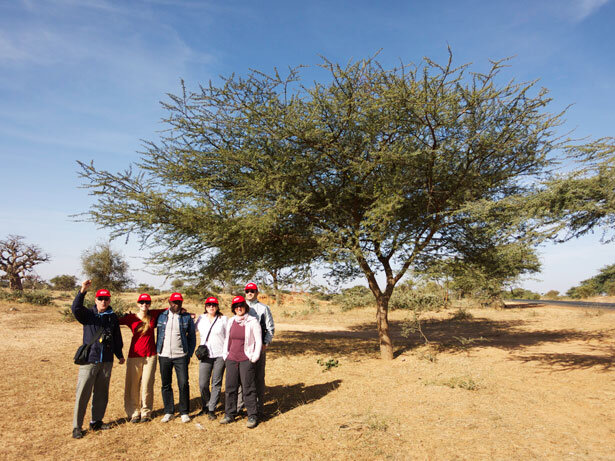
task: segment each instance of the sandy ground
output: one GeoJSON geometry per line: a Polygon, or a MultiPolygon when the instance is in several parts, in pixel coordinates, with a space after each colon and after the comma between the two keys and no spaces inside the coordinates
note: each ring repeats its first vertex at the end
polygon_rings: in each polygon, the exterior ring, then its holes
{"type": "MultiPolygon", "coordinates": [[[[0,302],[0,362],[6,373],[0,384],[2,415],[0,419],[0,458],[7,459],[152,459],[157,458],[276,459],[473,459],[615,459],[615,311],[544,307],[516,307],[501,310],[469,309],[472,319],[452,321],[453,311],[437,313],[426,320],[423,328],[431,343],[425,346],[417,335],[402,336],[405,312],[390,313],[397,356],[392,363],[379,360],[373,310],[320,313],[287,317],[290,309],[274,311],[277,322],[276,340],[267,354],[267,420],[250,432],[245,427],[245,419],[227,427],[200,417],[185,425],[176,420],[170,423],[125,424],[123,408],[123,367],[115,364],[106,419],[117,424],[111,431],[89,434],[80,441],[70,437],[77,369],[70,361],[82,335],[79,324],[62,322],[56,308],[19,305],[15,311],[10,304],[0,302]],[[327,370],[320,363],[337,360],[339,364],[327,370]]],[[[190,370],[192,413],[198,411],[198,366],[193,362],[190,370]]],[[[156,394],[155,409],[160,417],[161,399],[156,394]]],[[[129,342],[129,331],[123,328],[125,344],[129,342]]]]}

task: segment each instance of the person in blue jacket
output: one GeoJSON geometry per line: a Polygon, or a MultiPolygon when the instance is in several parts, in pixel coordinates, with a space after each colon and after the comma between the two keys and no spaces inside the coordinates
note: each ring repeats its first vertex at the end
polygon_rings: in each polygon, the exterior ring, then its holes
{"type": "Polygon", "coordinates": [[[189,422],[189,395],[188,366],[196,346],[196,338],[194,321],[189,313],[182,309],[183,298],[180,293],[172,293],[169,299],[169,308],[160,314],[157,321],[157,349],[162,387],[162,396],[164,408],[164,415],[161,422],[165,423],[170,421],[174,415],[175,409],[172,385],[172,373],[174,367],[179,391],[179,412],[183,423],[189,422]]]}
{"type": "Polygon", "coordinates": [[[82,429],[83,421],[90,397],[92,398],[90,429],[95,431],[107,429],[110,427],[102,422],[108,402],[109,387],[114,355],[119,359],[119,363],[123,364],[125,360],[122,351],[123,343],[118,318],[110,306],[110,290],[102,289],[98,290],[96,294],[95,306],[89,309],[84,306],[84,301],[87,291],[92,284],[92,280],[87,280],[82,283],[81,288],[74,300],[71,309],[74,316],[83,326],[83,343],[87,345],[96,335],[100,336],[91,346],[88,363],[79,367],[73,423],[73,438],[79,439],[83,437],[84,433],[82,429]]]}

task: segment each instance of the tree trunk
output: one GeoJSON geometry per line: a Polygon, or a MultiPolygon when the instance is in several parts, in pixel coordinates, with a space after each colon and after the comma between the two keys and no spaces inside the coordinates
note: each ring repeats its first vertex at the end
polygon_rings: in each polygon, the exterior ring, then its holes
{"type": "Polygon", "coordinates": [[[280,306],[281,302],[281,294],[279,289],[278,278],[278,274],[276,270],[274,270],[269,273],[272,275],[273,285],[275,296],[275,298],[276,306],[280,306]]]}
{"type": "Polygon", "coordinates": [[[23,288],[21,278],[19,274],[20,273],[10,273],[8,274],[9,278],[9,288],[12,290],[16,290],[23,291],[23,288]]]}
{"type": "Polygon", "coordinates": [[[381,295],[377,301],[377,323],[380,346],[381,358],[384,360],[393,360],[393,345],[389,334],[388,311],[388,305],[389,299],[381,295]]]}

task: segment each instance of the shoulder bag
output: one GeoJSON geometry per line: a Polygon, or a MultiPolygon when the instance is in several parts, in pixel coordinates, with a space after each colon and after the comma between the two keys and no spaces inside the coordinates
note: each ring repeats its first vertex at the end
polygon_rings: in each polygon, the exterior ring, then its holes
{"type": "Polygon", "coordinates": [[[204,344],[203,345],[199,345],[195,352],[195,354],[200,361],[204,361],[209,358],[209,352],[206,344],[208,340],[211,333],[213,327],[217,320],[219,316],[216,316],[216,317],[210,328],[208,333],[204,344]]]}

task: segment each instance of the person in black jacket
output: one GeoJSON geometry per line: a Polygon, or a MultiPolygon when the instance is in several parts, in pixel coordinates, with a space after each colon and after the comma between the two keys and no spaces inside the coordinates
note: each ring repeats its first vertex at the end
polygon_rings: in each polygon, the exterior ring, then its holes
{"type": "Polygon", "coordinates": [[[88,359],[88,363],[79,367],[73,423],[73,438],[81,439],[85,433],[82,429],[83,421],[88,403],[92,396],[92,416],[89,428],[94,431],[107,429],[110,427],[102,422],[106,409],[108,398],[109,385],[113,363],[113,354],[119,359],[119,363],[123,364],[125,360],[122,351],[123,343],[118,318],[110,306],[110,290],[102,289],[97,291],[96,296],[95,307],[89,309],[84,306],[84,301],[87,291],[92,284],[91,280],[87,280],[82,283],[81,288],[72,304],[72,312],[75,317],[83,326],[83,343],[88,344],[94,337],[100,336],[92,345],[88,359]]]}

